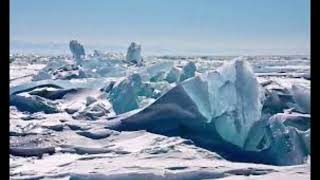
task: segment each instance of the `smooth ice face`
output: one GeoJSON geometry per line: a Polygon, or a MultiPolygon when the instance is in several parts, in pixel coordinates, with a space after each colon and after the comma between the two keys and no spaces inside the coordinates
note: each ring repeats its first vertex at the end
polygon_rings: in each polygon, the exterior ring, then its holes
{"type": "Polygon", "coordinates": [[[208,123],[214,124],[219,134],[227,141],[240,147],[243,147],[250,129],[254,123],[260,120],[262,105],[261,100],[264,96],[260,88],[260,86],[251,68],[247,62],[240,59],[236,59],[230,63],[228,63],[215,71],[208,73],[199,78],[194,78],[182,83],[183,88],[197,105],[198,109],[202,115],[206,117],[208,123]]]}
{"type": "Polygon", "coordinates": [[[129,63],[130,62],[137,64],[141,64],[142,60],[141,53],[141,45],[139,45],[134,42],[132,42],[129,47],[127,51],[126,59],[129,63]]]}
{"type": "Polygon", "coordinates": [[[165,79],[167,81],[170,83],[177,82],[181,79],[180,78],[182,72],[180,71],[183,71],[175,67],[172,67],[172,68],[167,75],[165,79]]]}
{"type": "Polygon", "coordinates": [[[293,85],[291,89],[291,92],[293,96],[293,98],[298,106],[297,109],[305,113],[310,113],[310,89],[307,88],[303,86],[297,85],[293,85]]]}
{"type": "Polygon", "coordinates": [[[195,76],[196,68],[195,64],[192,62],[190,62],[184,66],[182,70],[182,73],[180,77],[180,81],[183,81],[184,80],[195,76]]]}
{"type": "Polygon", "coordinates": [[[110,93],[109,97],[114,109],[115,113],[118,114],[124,113],[139,108],[138,104],[137,99],[139,93],[142,88],[142,81],[140,75],[137,74],[133,74],[119,83],[115,84],[110,93]]]}

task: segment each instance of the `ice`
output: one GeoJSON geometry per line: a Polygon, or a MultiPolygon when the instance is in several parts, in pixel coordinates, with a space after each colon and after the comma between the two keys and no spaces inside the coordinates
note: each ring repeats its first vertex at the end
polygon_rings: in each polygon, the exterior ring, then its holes
{"type": "Polygon", "coordinates": [[[79,42],[75,40],[71,40],[69,44],[70,51],[72,52],[73,56],[77,62],[80,62],[82,59],[84,55],[85,57],[85,52],[84,48],[79,42]]]}
{"type": "Polygon", "coordinates": [[[110,77],[119,77],[126,76],[126,66],[120,60],[101,58],[93,57],[95,58],[81,60],[81,62],[78,62],[78,65],[74,64],[74,62],[65,60],[54,60],[50,61],[46,67],[41,70],[38,74],[33,77],[34,82],[35,81],[49,79],[66,79],[87,78],[110,77]]]}
{"type": "Polygon", "coordinates": [[[76,63],[69,55],[56,56],[20,55],[10,56],[14,59],[10,66],[10,150],[10,165],[11,177],[19,179],[45,178],[119,178],[136,177],[142,179],[146,177],[165,179],[207,179],[220,177],[224,179],[244,179],[248,178],[259,179],[286,178],[308,179],[310,175],[310,135],[310,93],[310,80],[302,76],[309,73],[308,67],[311,59],[298,56],[256,56],[244,57],[234,60],[229,56],[145,56],[141,65],[128,63],[123,53],[103,52],[88,54],[76,63]],[[48,154],[44,151],[49,147],[55,149],[54,154],[48,154]],[[32,76],[41,70],[38,76],[38,81],[31,81],[32,76]],[[42,156],[42,158],[26,158],[22,156],[42,156]],[[118,113],[113,109],[118,106],[118,113]],[[179,79],[187,74],[187,78],[179,79]],[[248,62],[254,67],[249,67],[248,62]]]}
{"type": "Polygon", "coordinates": [[[33,77],[33,81],[37,81],[41,80],[50,79],[53,77],[52,73],[65,66],[68,65],[68,62],[64,60],[60,59],[55,59],[57,60],[50,61],[44,68],[39,71],[39,73],[34,76],[33,77]]]}
{"type": "Polygon", "coordinates": [[[129,47],[127,51],[126,58],[127,61],[132,63],[140,65],[142,62],[141,49],[141,45],[136,44],[138,43],[132,42],[129,47]]]}
{"type": "Polygon", "coordinates": [[[140,75],[136,74],[134,74],[125,79],[117,84],[115,84],[111,91],[109,96],[114,110],[117,114],[119,114],[133,110],[138,108],[137,97],[142,85],[142,81],[140,75]]]}
{"type": "Polygon", "coordinates": [[[98,57],[99,57],[103,56],[103,52],[102,52],[98,50],[94,50],[94,52],[93,56],[98,57]]]}
{"type": "MultiPolygon", "coordinates": [[[[112,112],[112,104],[105,100],[101,100],[93,102],[90,103],[92,104],[88,104],[88,96],[87,98],[87,102],[86,107],[82,110],[79,111],[72,116],[76,119],[83,118],[81,119],[96,120],[102,117],[112,116],[115,114],[113,113],[112,112]]],[[[89,101],[91,101],[90,99],[89,101]]]]}
{"type": "Polygon", "coordinates": [[[211,119],[216,119],[215,124],[219,133],[228,141],[238,146],[243,147],[249,131],[252,126],[255,122],[260,120],[262,107],[261,100],[265,97],[261,92],[259,83],[255,77],[252,70],[247,62],[240,59],[237,59],[231,64],[226,65],[218,70],[219,74],[213,74],[214,77],[210,77],[208,73],[208,88],[211,107],[211,119]]]}
{"type": "Polygon", "coordinates": [[[88,77],[94,78],[101,77],[121,77],[126,75],[126,67],[118,60],[106,60],[97,58],[93,58],[95,59],[85,60],[81,63],[81,69],[87,78],[88,77]]]}
{"type": "Polygon", "coordinates": [[[292,165],[305,163],[307,158],[310,153],[310,141],[308,141],[308,134],[310,131],[310,116],[305,114],[287,112],[285,113],[278,113],[272,116],[268,119],[263,121],[259,124],[255,125],[250,134],[250,137],[246,143],[247,147],[251,150],[256,151],[260,150],[261,158],[263,159],[264,163],[268,163],[278,165],[292,165]]]}
{"type": "Polygon", "coordinates": [[[51,79],[52,77],[49,73],[43,70],[41,70],[34,76],[33,76],[32,80],[36,81],[48,79],[51,79]]]}
{"type": "Polygon", "coordinates": [[[210,72],[199,78],[194,78],[181,84],[183,88],[196,105],[201,114],[206,118],[207,123],[214,124],[219,134],[227,141],[242,148],[243,147],[249,131],[252,126],[255,122],[260,120],[262,107],[261,100],[264,95],[261,93],[259,85],[254,75],[252,70],[247,62],[240,59],[236,59],[230,63],[227,63],[216,71],[210,72]]]}
{"type": "Polygon", "coordinates": [[[292,92],[293,98],[297,104],[299,110],[306,113],[310,113],[310,89],[307,88],[303,86],[299,85],[293,85],[291,90],[292,92]]]}
{"type": "Polygon", "coordinates": [[[147,83],[143,82],[140,87],[140,91],[139,89],[137,94],[140,96],[150,97],[154,96],[154,92],[155,88],[153,88],[151,83],[147,83]]]}
{"type": "Polygon", "coordinates": [[[311,136],[310,138],[310,129],[308,129],[308,130],[302,133],[303,140],[305,144],[306,150],[307,148],[307,153],[311,155],[310,144],[311,146],[310,140],[311,136]]]}
{"type": "Polygon", "coordinates": [[[184,66],[182,70],[182,73],[180,77],[180,81],[183,81],[184,80],[192,77],[195,76],[196,68],[195,64],[192,62],[190,62],[184,66]]]}
{"type": "MultiPolygon", "coordinates": [[[[248,161],[280,165],[303,164],[307,154],[305,146],[298,131],[294,126],[298,126],[299,122],[297,121],[289,126],[285,126],[283,121],[278,120],[274,117],[270,118],[266,117],[262,117],[262,108],[265,100],[264,91],[257,80],[248,62],[239,58],[225,64],[216,70],[186,80],[174,87],[147,107],[131,115],[120,116],[106,125],[109,128],[122,131],[144,129],[150,132],[173,136],[180,136],[188,138],[194,141],[197,145],[205,147],[222,154],[227,159],[239,161],[248,161]],[[286,138],[288,132],[289,139],[286,138]]],[[[287,120],[298,119],[302,116],[296,116],[290,115],[287,120]]]]}
{"type": "Polygon", "coordinates": [[[179,69],[175,67],[172,67],[172,68],[167,75],[165,79],[167,81],[170,83],[177,82],[180,80],[180,75],[181,77],[182,70],[179,69]]]}
{"type": "Polygon", "coordinates": [[[59,112],[59,111],[56,104],[46,99],[39,96],[26,94],[21,94],[23,95],[14,95],[10,96],[10,105],[16,106],[18,110],[22,111],[26,111],[32,113],[36,112],[55,113],[59,112]]]}
{"type": "Polygon", "coordinates": [[[145,81],[149,80],[153,77],[157,76],[160,73],[168,73],[174,65],[174,63],[172,62],[159,62],[150,65],[145,68],[146,69],[141,70],[140,75],[141,75],[143,80],[145,81]]]}
{"type": "Polygon", "coordinates": [[[310,116],[309,114],[291,113],[278,113],[274,115],[273,114],[272,118],[277,120],[278,121],[282,122],[285,126],[295,127],[297,129],[301,131],[308,131],[306,130],[310,129],[310,116]]]}
{"type": "Polygon", "coordinates": [[[170,113],[162,112],[161,118],[149,117],[151,122],[159,118],[163,121],[172,120],[171,111],[174,115],[177,122],[180,118],[182,123],[187,128],[199,128],[202,126],[214,127],[211,131],[216,131],[224,140],[237,146],[243,148],[246,139],[250,129],[254,123],[260,120],[262,107],[261,100],[263,97],[258,83],[251,69],[247,62],[238,59],[227,64],[216,71],[210,72],[200,77],[195,77],[185,81],[167,92],[151,105],[135,116],[135,118],[145,117],[143,114],[154,107],[163,106],[158,111],[170,111],[170,113]]]}
{"type": "Polygon", "coordinates": [[[269,148],[265,152],[266,157],[268,157],[267,161],[271,162],[278,165],[286,165],[301,164],[305,162],[309,154],[307,147],[308,146],[301,136],[301,133],[295,128],[290,126],[286,126],[277,118],[280,117],[275,115],[270,118],[267,127],[266,136],[271,140],[269,148]]]}
{"type": "Polygon", "coordinates": [[[159,73],[155,75],[155,76],[150,78],[151,83],[152,82],[163,81],[165,79],[166,73],[167,72],[159,72],[159,73]]]}
{"type": "Polygon", "coordinates": [[[274,114],[283,112],[285,109],[289,109],[294,102],[291,95],[286,92],[286,89],[276,89],[278,90],[271,89],[267,89],[266,92],[266,99],[264,103],[263,110],[264,113],[274,114]]]}
{"type": "Polygon", "coordinates": [[[114,80],[109,78],[84,78],[86,79],[81,79],[61,80],[51,80],[53,79],[48,80],[36,81],[28,83],[26,83],[16,86],[10,88],[10,95],[25,91],[29,91],[30,89],[34,89],[42,87],[51,87],[63,89],[80,88],[100,89],[106,86],[110,83],[114,82],[114,80]]]}
{"type": "Polygon", "coordinates": [[[277,78],[273,77],[269,78],[262,83],[266,91],[266,100],[264,104],[263,111],[265,113],[273,114],[277,113],[281,113],[290,109],[293,111],[296,111],[304,113],[310,113],[310,82],[304,79],[300,78],[277,78]]]}

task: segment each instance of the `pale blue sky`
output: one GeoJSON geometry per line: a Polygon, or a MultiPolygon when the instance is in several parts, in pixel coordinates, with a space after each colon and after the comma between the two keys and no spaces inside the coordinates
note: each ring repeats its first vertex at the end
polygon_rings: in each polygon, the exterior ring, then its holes
{"type": "Polygon", "coordinates": [[[224,54],[228,55],[259,54],[309,54],[310,42],[310,0],[10,0],[10,28],[11,50],[30,51],[68,52],[67,44],[70,39],[78,39],[89,51],[95,48],[105,51],[119,51],[124,52],[131,41],[136,41],[142,44],[143,53],[148,54],[208,54],[217,55],[224,54]],[[52,42],[57,45],[47,45],[52,42]]]}

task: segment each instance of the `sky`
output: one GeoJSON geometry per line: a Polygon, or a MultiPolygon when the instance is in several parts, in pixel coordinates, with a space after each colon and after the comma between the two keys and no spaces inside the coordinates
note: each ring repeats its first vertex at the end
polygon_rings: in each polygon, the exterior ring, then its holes
{"type": "Polygon", "coordinates": [[[132,41],[142,44],[142,53],[146,55],[227,55],[300,54],[310,54],[310,0],[10,0],[10,51],[15,52],[56,53],[69,53],[68,44],[70,40],[75,39],[84,45],[87,51],[95,49],[108,52],[121,52],[125,53],[127,48],[132,41]]]}

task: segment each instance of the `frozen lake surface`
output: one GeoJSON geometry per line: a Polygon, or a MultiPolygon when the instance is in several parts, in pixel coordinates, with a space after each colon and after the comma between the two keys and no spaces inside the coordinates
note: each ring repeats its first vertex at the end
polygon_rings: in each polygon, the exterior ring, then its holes
{"type": "MultiPolygon", "coordinates": [[[[77,63],[69,56],[12,55],[10,66],[10,175],[11,179],[228,179],[232,180],[253,179],[280,179],[303,180],[310,179],[310,56],[246,56],[242,57],[220,56],[158,56],[140,57],[138,53],[131,56],[110,53],[104,54],[89,55],[77,63]],[[236,157],[238,152],[249,158],[236,157]],[[272,157],[268,162],[263,156],[272,157]]],[[[132,45],[132,49],[139,49],[138,45],[132,45]]]]}

